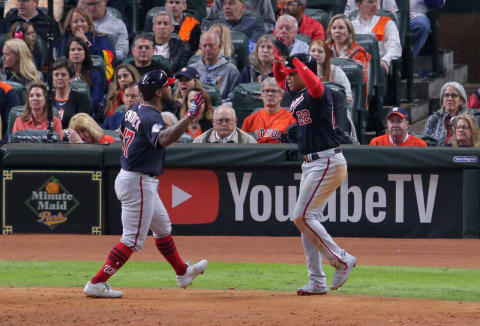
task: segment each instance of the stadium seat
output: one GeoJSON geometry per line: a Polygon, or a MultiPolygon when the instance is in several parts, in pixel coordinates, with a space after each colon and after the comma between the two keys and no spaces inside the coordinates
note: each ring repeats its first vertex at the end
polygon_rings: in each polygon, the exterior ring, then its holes
{"type": "Polygon", "coordinates": [[[307,8],[321,9],[330,13],[330,18],[334,15],[336,14],[343,13],[345,10],[347,0],[308,0],[307,3],[307,8]]]}
{"type": "Polygon", "coordinates": [[[11,138],[12,132],[14,123],[15,123],[16,118],[20,116],[23,112],[24,110],[24,106],[22,105],[20,106],[16,106],[11,108],[10,112],[9,112],[7,125],[8,129],[9,141],[11,138]]]}
{"type": "Polygon", "coordinates": [[[153,19],[158,12],[166,9],[163,7],[154,7],[150,9],[149,9],[145,17],[144,32],[148,33],[151,32],[152,32],[153,23],[153,19]]]}
{"type": "Polygon", "coordinates": [[[254,111],[257,107],[263,107],[263,101],[261,98],[261,83],[243,83],[236,86],[234,90],[233,101],[233,107],[236,113],[238,121],[238,126],[242,125],[244,119],[254,111]]]}
{"type": "Polygon", "coordinates": [[[324,10],[320,9],[306,8],[305,12],[305,16],[306,15],[316,20],[321,23],[323,27],[325,32],[326,32],[331,16],[330,13],[324,10]]]}
{"type": "Polygon", "coordinates": [[[383,86],[383,79],[381,75],[380,59],[379,46],[378,42],[374,36],[369,34],[355,34],[355,41],[360,45],[371,55],[371,59],[369,64],[368,85],[368,97],[371,98],[375,96],[376,87],[383,86]]]}
{"type": "Polygon", "coordinates": [[[208,94],[209,96],[213,106],[217,106],[222,104],[221,98],[221,94],[219,89],[217,85],[202,83],[202,86],[208,94]]]}
{"type": "Polygon", "coordinates": [[[306,43],[310,46],[312,41],[310,37],[308,35],[300,33],[297,33],[296,37],[295,38],[302,41],[306,43]]]}
{"type": "Polygon", "coordinates": [[[423,140],[427,143],[427,146],[438,146],[438,141],[434,138],[423,133],[417,132],[413,132],[409,131],[408,133],[414,136],[423,140]]]}
{"type": "Polygon", "coordinates": [[[75,91],[79,93],[82,93],[87,95],[90,102],[91,94],[90,88],[88,84],[88,83],[82,80],[73,80],[70,85],[71,90],[75,91]]]}
{"type": "Polygon", "coordinates": [[[4,82],[12,86],[15,90],[19,98],[20,102],[22,105],[26,103],[26,89],[25,85],[16,81],[8,80],[4,81],[4,82]]]}
{"type": "Polygon", "coordinates": [[[248,39],[246,35],[240,32],[236,31],[231,31],[232,44],[233,50],[232,60],[236,63],[238,69],[239,69],[240,73],[247,64],[250,54],[249,47],[249,43],[248,39]]]}

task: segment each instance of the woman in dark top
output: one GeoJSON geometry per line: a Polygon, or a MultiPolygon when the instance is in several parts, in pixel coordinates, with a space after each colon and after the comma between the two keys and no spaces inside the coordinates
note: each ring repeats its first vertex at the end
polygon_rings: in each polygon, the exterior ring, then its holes
{"type": "Polygon", "coordinates": [[[261,83],[265,79],[269,77],[273,77],[273,40],[276,38],[271,34],[267,34],[260,37],[250,57],[248,65],[242,70],[240,83],[249,83],[256,82],[261,83]]]}
{"type": "Polygon", "coordinates": [[[53,84],[55,88],[55,100],[54,102],[60,118],[62,122],[62,128],[65,129],[68,127],[71,117],[76,114],[81,112],[88,113],[90,109],[90,103],[87,95],[74,91],[70,87],[72,79],[75,75],[75,69],[72,63],[66,58],[62,57],[55,62],[52,67],[52,74],[53,84]]]}

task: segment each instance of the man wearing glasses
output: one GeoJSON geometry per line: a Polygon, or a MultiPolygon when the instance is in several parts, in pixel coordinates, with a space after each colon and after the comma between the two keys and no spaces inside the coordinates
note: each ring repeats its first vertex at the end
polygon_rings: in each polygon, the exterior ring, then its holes
{"type": "Polygon", "coordinates": [[[292,16],[297,20],[298,24],[298,33],[304,34],[309,36],[312,41],[318,39],[325,40],[325,36],[324,29],[321,23],[314,19],[310,17],[305,15],[306,4],[306,0],[288,0],[284,2],[284,9],[286,13],[292,16]]]}
{"type": "Polygon", "coordinates": [[[77,7],[83,8],[86,7],[89,15],[93,21],[96,29],[100,32],[111,35],[115,50],[115,58],[119,61],[123,60],[127,56],[129,48],[127,28],[123,21],[113,15],[111,11],[107,9],[107,0],[84,0],[78,2],[77,7]]]}

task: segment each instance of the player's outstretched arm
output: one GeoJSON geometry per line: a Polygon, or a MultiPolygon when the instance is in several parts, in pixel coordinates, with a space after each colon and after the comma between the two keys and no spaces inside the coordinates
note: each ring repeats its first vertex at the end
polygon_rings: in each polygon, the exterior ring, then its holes
{"type": "Polygon", "coordinates": [[[297,58],[293,58],[292,62],[296,68],[300,77],[307,88],[308,91],[313,98],[319,98],[323,96],[324,90],[324,85],[314,73],[302,62],[297,58]]]}

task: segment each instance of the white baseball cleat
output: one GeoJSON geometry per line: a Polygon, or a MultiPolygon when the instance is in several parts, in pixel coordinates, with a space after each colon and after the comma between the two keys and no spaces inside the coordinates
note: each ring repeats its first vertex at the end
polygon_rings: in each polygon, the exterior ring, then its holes
{"type": "Polygon", "coordinates": [[[308,284],[304,286],[297,289],[297,295],[302,296],[318,295],[322,295],[327,294],[328,291],[326,285],[321,285],[310,283],[308,283],[308,284]]]}
{"type": "Polygon", "coordinates": [[[336,290],[342,286],[346,282],[353,267],[355,267],[356,262],[356,258],[345,251],[344,257],[342,258],[343,262],[338,262],[336,266],[336,270],[333,276],[332,283],[331,281],[330,287],[332,290],[336,290]]]}
{"type": "Polygon", "coordinates": [[[202,260],[196,264],[192,265],[189,265],[184,275],[178,275],[177,274],[176,279],[178,286],[184,288],[188,287],[199,274],[203,274],[206,268],[208,263],[207,260],[202,260]]]}
{"type": "Polygon", "coordinates": [[[91,281],[88,281],[83,291],[88,297],[111,298],[117,298],[122,297],[123,293],[121,291],[113,290],[110,285],[105,282],[96,283],[96,284],[91,283],[91,281]]]}

